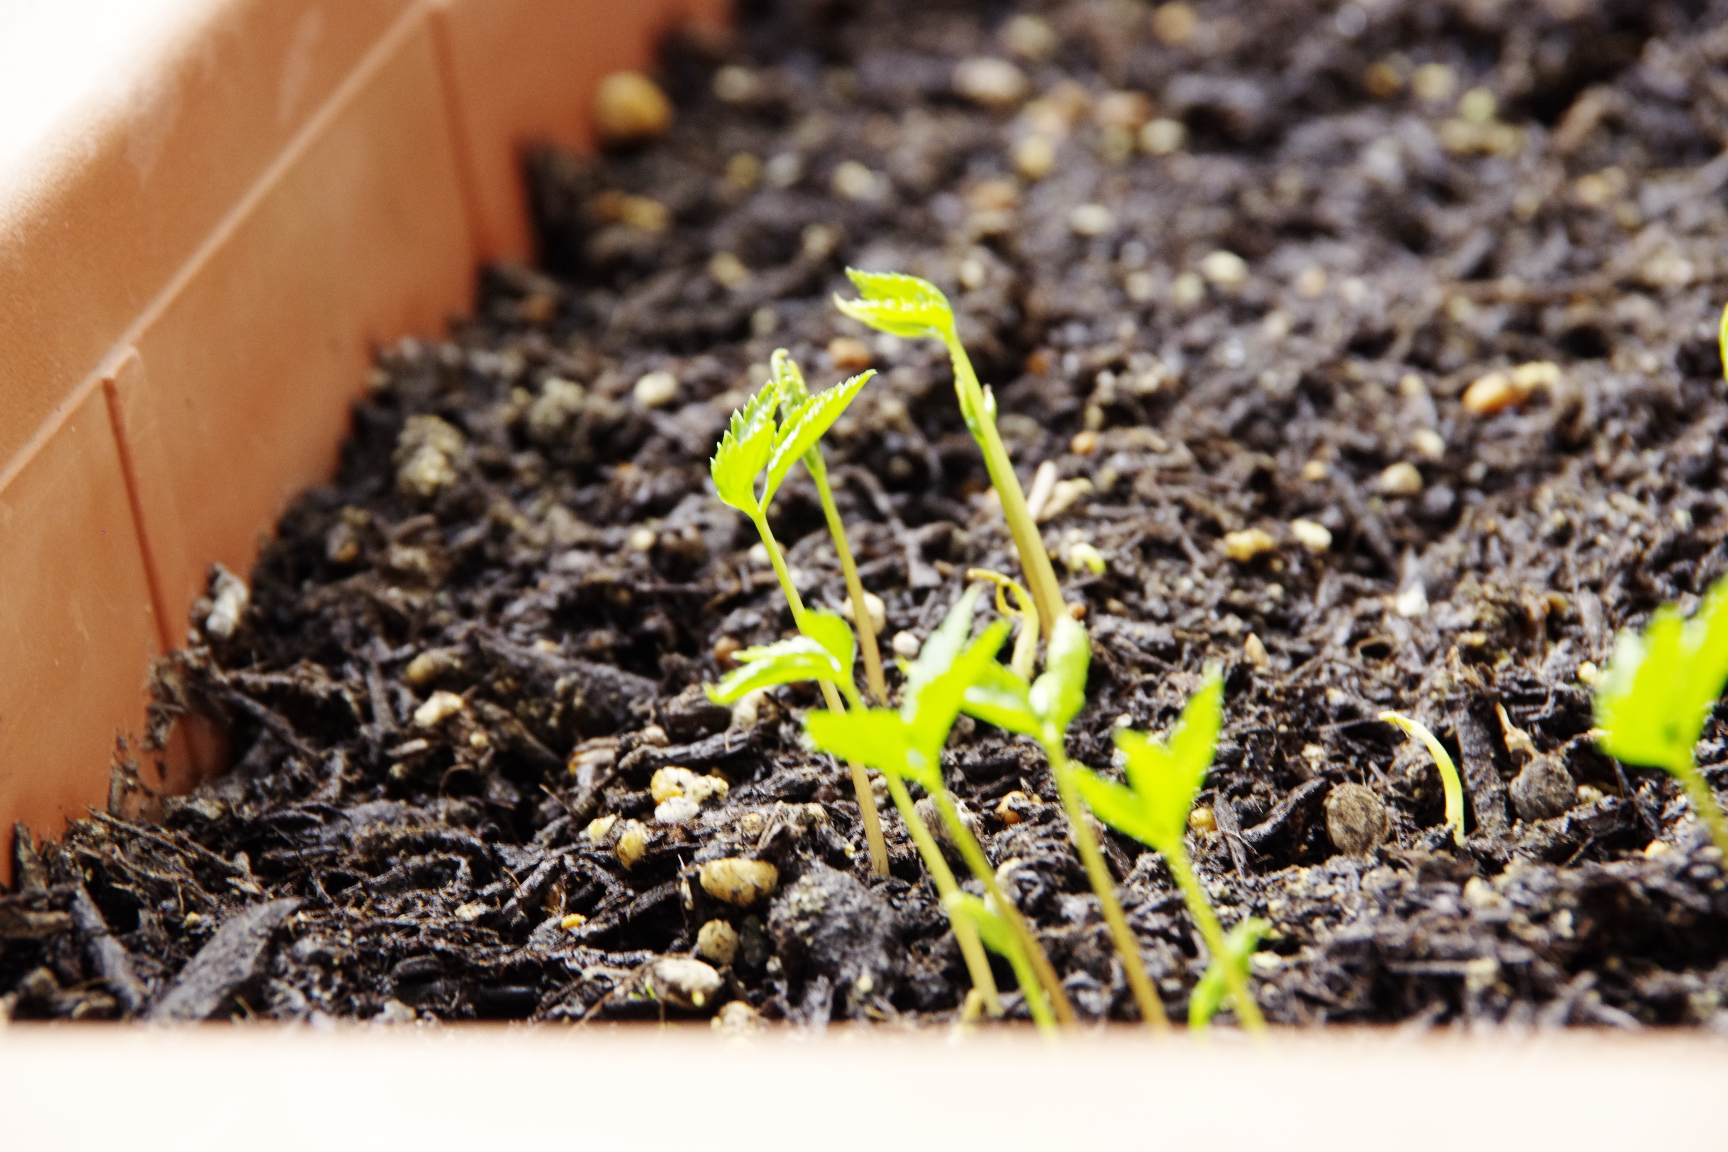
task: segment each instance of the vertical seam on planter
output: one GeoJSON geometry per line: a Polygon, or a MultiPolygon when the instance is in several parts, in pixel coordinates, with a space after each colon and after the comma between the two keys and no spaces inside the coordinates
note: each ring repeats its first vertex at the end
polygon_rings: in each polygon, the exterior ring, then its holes
{"type": "Polygon", "coordinates": [[[117,381],[119,372],[129,360],[141,364],[136,348],[128,348],[118,359],[114,371],[104,375],[102,385],[111,433],[114,440],[146,583],[152,606],[155,626],[162,652],[167,653],[174,648],[156,559],[149,536],[131,445],[125,433],[117,381]]]}
{"type": "Polygon", "coordinates": [[[477,163],[471,132],[465,116],[461,88],[457,73],[454,34],[449,13],[450,0],[429,0],[429,20],[436,60],[440,88],[457,168],[456,177],[469,227],[472,256],[477,264],[491,248],[495,239],[488,234],[480,205],[477,163]]]}

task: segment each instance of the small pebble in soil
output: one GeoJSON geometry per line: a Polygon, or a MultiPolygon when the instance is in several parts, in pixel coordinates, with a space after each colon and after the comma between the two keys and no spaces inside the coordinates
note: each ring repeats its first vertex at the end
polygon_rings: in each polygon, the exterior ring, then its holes
{"type": "Polygon", "coordinates": [[[696,955],[722,968],[732,964],[738,952],[740,940],[737,930],[726,920],[715,919],[704,922],[699,930],[696,943],[696,955]]]}
{"type": "Polygon", "coordinates": [[[632,868],[645,855],[649,841],[649,832],[646,826],[635,820],[627,820],[623,825],[619,833],[614,850],[617,857],[626,869],[632,868]]]}
{"type": "Polygon", "coordinates": [[[1192,39],[1199,26],[1199,18],[1195,9],[1180,0],[1173,0],[1160,6],[1152,12],[1151,22],[1154,35],[1165,44],[1172,47],[1181,47],[1192,39]]]}
{"type": "Polygon", "coordinates": [[[210,635],[225,639],[233,636],[250,602],[250,592],[247,584],[221,565],[217,565],[213,589],[213,604],[204,621],[204,631],[210,635]]]}
{"type": "Polygon", "coordinates": [[[678,394],[679,386],[677,378],[667,371],[654,371],[641,376],[636,382],[633,388],[633,397],[637,403],[646,408],[655,408],[662,407],[672,402],[678,394]]]}
{"type": "Polygon", "coordinates": [[[1592,785],[1584,784],[1577,787],[1576,799],[1579,806],[1584,806],[1594,804],[1604,799],[1606,794],[1600,789],[1592,785]]]}
{"type": "Polygon", "coordinates": [[[652,80],[639,72],[618,72],[607,76],[597,89],[594,108],[595,130],[605,144],[614,145],[639,143],[661,135],[671,126],[674,112],[671,102],[652,80]]]}
{"type": "Polygon", "coordinates": [[[1389,466],[1379,475],[1376,486],[1382,493],[1392,496],[1413,496],[1422,493],[1424,483],[1421,474],[1414,465],[1401,460],[1389,466]]]}
{"type": "Polygon", "coordinates": [[[856,337],[842,336],[834,339],[827,345],[827,351],[836,370],[851,373],[860,372],[870,367],[874,361],[874,356],[868,344],[856,337]]]}
{"type": "Polygon", "coordinates": [[[1013,151],[1013,160],[1016,171],[1026,179],[1036,181],[1048,176],[1055,166],[1057,157],[1055,145],[1043,136],[1030,136],[1018,142],[1013,151]]]}
{"type": "Polygon", "coordinates": [[[723,979],[713,967],[703,961],[687,957],[663,957],[653,963],[648,972],[648,986],[660,1000],[680,1008],[698,1010],[711,1006],[724,985],[723,979]]]}
{"type": "Polygon", "coordinates": [[[428,499],[457,480],[458,476],[453,463],[466,449],[466,440],[459,431],[437,416],[417,415],[408,418],[398,440],[392,459],[397,468],[397,488],[405,495],[428,499]]]}
{"type": "Polygon", "coordinates": [[[1254,528],[1226,533],[1222,539],[1222,547],[1225,554],[1229,559],[1238,563],[1246,563],[1263,554],[1277,550],[1276,542],[1270,534],[1259,528],[1254,528]]]}
{"type": "Polygon", "coordinates": [[[466,702],[459,694],[441,690],[435,692],[414,711],[414,722],[422,728],[433,728],[466,709],[466,702]]]}
{"type": "Polygon", "coordinates": [[[729,787],[725,780],[712,776],[701,776],[684,767],[670,766],[655,771],[650,781],[650,793],[657,805],[674,798],[687,798],[698,805],[708,804],[728,794],[729,787]]]}
{"type": "Polygon", "coordinates": [[[759,723],[767,696],[766,689],[757,689],[743,695],[732,705],[729,725],[730,729],[747,730],[753,728],[759,723]]]}
{"type": "Polygon", "coordinates": [[[605,840],[611,833],[619,818],[615,815],[606,815],[594,819],[586,827],[585,834],[591,843],[598,844],[605,840]]]}
{"type": "Polygon", "coordinates": [[[700,806],[693,800],[688,797],[680,795],[671,797],[656,806],[653,816],[655,823],[670,825],[687,823],[696,819],[700,814],[700,806]]]}
{"type": "Polygon", "coordinates": [[[1051,57],[1060,46],[1060,40],[1056,32],[1047,21],[1038,17],[1023,14],[1012,17],[1004,24],[1000,34],[1002,43],[1013,54],[1032,61],[1042,61],[1051,57]]]}
{"type": "Polygon", "coordinates": [[[987,107],[1004,108],[1013,106],[1025,99],[1029,86],[1025,73],[1011,62],[991,57],[975,57],[960,61],[953,70],[952,84],[956,94],[987,107]]]}
{"type": "MultiPolygon", "coordinates": [[[[867,591],[864,595],[865,605],[872,631],[878,634],[883,630],[886,624],[886,608],[882,599],[874,594],[867,591]]],[[[840,605],[840,615],[848,621],[855,621],[855,615],[851,599],[847,597],[840,605]]]]}
{"type": "Polygon", "coordinates": [[[1015,790],[1006,794],[998,803],[994,811],[997,818],[1007,827],[1023,823],[1031,819],[1041,807],[1041,803],[1021,790],[1015,790]]]}
{"type": "Polygon", "coordinates": [[[699,875],[699,881],[704,891],[713,898],[738,907],[747,907],[775,891],[779,878],[778,869],[771,862],[737,858],[723,858],[703,863],[699,875]]]}
{"type": "Polygon", "coordinates": [[[1511,783],[1509,790],[1514,808],[1521,819],[1529,821],[1555,818],[1570,810],[1579,800],[1579,790],[1566,768],[1556,757],[1538,754],[1530,760],[1511,783]]]}
{"type": "Polygon", "coordinates": [[[891,647],[896,656],[908,660],[916,658],[921,648],[921,641],[911,632],[902,630],[896,633],[891,641],[891,647]]]}
{"type": "Polygon", "coordinates": [[[1436,461],[1444,459],[1446,451],[1446,440],[1436,431],[1429,428],[1420,428],[1410,435],[1410,446],[1420,455],[1426,459],[1436,461]]]}
{"type": "Polygon", "coordinates": [[[1324,807],[1328,834],[1335,847],[1343,854],[1355,856],[1365,855],[1385,841],[1391,826],[1385,805],[1375,793],[1364,785],[1345,783],[1335,787],[1328,793],[1324,807]]]}
{"type": "Polygon", "coordinates": [[[422,687],[446,676],[459,673],[463,670],[462,650],[455,648],[437,648],[420,652],[413,658],[404,671],[404,680],[412,687],[422,687]]]}
{"type": "Polygon", "coordinates": [[[1249,275],[1248,265],[1238,254],[1225,250],[1215,250],[1204,257],[1200,262],[1199,271],[1204,278],[1215,286],[1227,290],[1234,290],[1246,283],[1249,275]]]}
{"type": "Polygon", "coordinates": [[[728,1036],[746,1036],[761,1030],[764,1026],[759,1013],[743,1000],[732,1000],[725,1004],[710,1022],[714,1030],[728,1036]]]}
{"type": "Polygon", "coordinates": [[[1215,811],[1211,807],[1202,805],[1194,808],[1190,813],[1188,820],[1188,826],[1191,831],[1197,834],[1206,835],[1217,831],[1218,827],[1215,811]]]}
{"type": "Polygon", "coordinates": [[[1170,155],[1182,149],[1187,141],[1187,128],[1181,121],[1167,118],[1154,118],[1142,127],[1139,136],[1140,147],[1150,155],[1159,156],[1170,155]]]}
{"type": "Polygon", "coordinates": [[[1323,553],[1329,550],[1332,544],[1332,533],[1324,525],[1309,519],[1294,519],[1289,524],[1291,532],[1299,544],[1313,553],[1323,553]]]}

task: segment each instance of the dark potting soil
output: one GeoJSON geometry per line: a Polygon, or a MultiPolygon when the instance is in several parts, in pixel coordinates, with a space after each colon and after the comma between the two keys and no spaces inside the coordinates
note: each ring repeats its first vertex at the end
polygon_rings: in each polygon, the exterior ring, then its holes
{"type": "MultiPolygon", "coordinates": [[[[1589,684],[1616,634],[1671,599],[1689,607],[1728,566],[1724,387],[1713,333],[1728,242],[1728,3],[1640,0],[1299,2],[964,4],[766,0],[744,4],[733,43],[674,43],[661,66],[678,122],[662,139],[593,159],[548,153],[532,165],[544,266],[488,272],[474,317],[445,345],[405,343],[380,359],[334,484],[300,498],[259,562],[238,627],[219,635],[236,589],[217,579],[188,646],[160,668],[161,718],[196,712],[228,731],[235,769],[189,798],[154,798],[150,765],[123,779],[119,802],[36,852],[21,838],[17,891],[0,899],[0,1001],[13,1016],[604,1020],[676,1015],[703,973],[655,962],[721,941],[736,948],[696,1015],[740,999],[771,1019],[952,1020],[969,982],[921,864],[890,809],[891,878],[874,879],[845,769],[801,746],[798,715],[818,698],[789,688],[734,713],[701,696],[736,647],[783,636],[791,622],[750,526],[712,497],[704,464],[727,417],[786,346],[821,387],[869,362],[882,371],[825,442],[841,507],[890,637],[926,635],[960,593],[968,566],[1016,569],[940,348],[865,334],[831,307],[846,265],[920,273],[949,292],[1025,483],[1046,463],[1060,482],[1044,534],[1095,641],[1089,705],[1068,740],[1079,761],[1108,766],[1112,725],[1166,728],[1210,660],[1226,667],[1226,727],[1189,844],[1226,922],[1257,914],[1275,926],[1254,966],[1257,994],[1272,1021],[1643,1025],[1728,1022],[1728,902],[1721,866],[1671,779],[1609,761],[1592,744],[1589,684]],[[1467,780],[1469,842],[1449,842],[1435,768],[1376,714],[1410,712],[1442,735],[1467,780]],[[681,822],[657,822],[651,778],[668,765],[725,778],[731,791],[681,822]],[[695,877],[720,856],[772,862],[779,891],[745,908],[719,902],[695,877]],[[1094,576],[1073,553],[1083,543],[1107,561],[1094,576]]],[[[1037,750],[967,721],[955,733],[944,769],[1085,1017],[1131,1019],[1135,1011],[1037,750]]],[[[1188,916],[1156,855],[1116,838],[1107,847],[1149,968],[1177,1020],[1205,963],[1188,916]]],[[[778,496],[773,520],[807,600],[837,607],[845,595],[812,486],[800,472],[778,496]]],[[[1699,758],[1721,785],[1725,730],[1713,720],[1699,758]]]]}

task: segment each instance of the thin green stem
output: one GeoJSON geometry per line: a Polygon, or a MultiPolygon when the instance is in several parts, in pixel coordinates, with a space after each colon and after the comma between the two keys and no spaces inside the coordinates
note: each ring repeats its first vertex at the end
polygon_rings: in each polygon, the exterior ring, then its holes
{"type": "Polygon", "coordinates": [[[833,495],[826,468],[818,448],[813,448],[805,457],[805,463],[818,491],[823,510],[834,544],[852,607],[855,629],[859,637],[868,689],[875,702],[885,706],[889,701],[874,622],[865,603],[865,594],[854,558],[833,495]]]}
{"type": "MultiPolygon", "coordinates": [[[[892,775],[884,775],[890,795],[923,859],[946,909],[961,894],[958,882],[928,827],[919,815],[903,781],[892,775]]],[[[974,985],[978,990],[990,1015],[999,1017],[1003,1011],[994,977],[976,925],[967,916],[950,914],[950,920],[958,944],[974,985]]]]}
{"type": "Polygon", "coordinates": [[[1166,846],[1162,851],[1204,940],[1212,960],[1222,968],[1226,985],[1234,1000],[1234,1010],[1245,1031],[1258,1034],[1266,1031],[1265,1020],[1251,992],[1244,967],[1232,962],[1225,944],[1224,934],[1190,861],[1184,845],[1179,842],[1166,846]]]}
{"type": "MultiPolygon", "coordinates": [[[[977,839],[961,819],[951,794],[945,788],[939,787],[932,792],[932,796],[954,842],[968,866],[983,885],[990,898],[1024,951],[1058,1021],[1066,1027],[1076,1023],[1074,1010],[1046,953],[1015,905],[1007,897],[1000,885],[994,870],[977,839]]],[[[1037,994],[1037,988],[1023,988],[1029,999],[1037,994]]]]}
{"type": "MultiPolygon", "coordinates": [[[[849,762],[847,766],[853,785],[863,824],[874,874],[887,877],[889,871],[886,842],[867,773],[861,764],[849,762]]],[[[759,513],[752,518],[770,559],[799,631],[806,634],[806,610],[771,530],[765,513],[759,513]]],[[[821,688],[826,705],[831,711],[842,712],[846,710],[838,691],[832,683],[821,681],[821,688]]]]}
{"type": "Polygon", "coordinates": [[[1048,639],[1060,614],[1067,611],[1052,564],[992,415],[988,410],[982,385],[956,333],[950,330],[942,336],[952,359],[962,415],[981,449],[989,477],[998,494],[1005,517],[1021,561],[1022,570],[1040,616],[1043,635],[1048,639]]]}
{"type": "Polygon", "coordinates": [[[1043,743],[1064,809],[1074,830],[1076,845],[1121,959],[1127,981],[1139,1007],[1144,1022],[1155,1033],[1168,1031],[1169,1023],[1161,1001],[1146,971],[1139,944],[1128,923],[1102,852],[1085,814],[1060,733],[1047,733],[1043,743]]]}
{"type": "Polygon", "coordinates": [[[1728,855],[1728,824],[1708,782],[1698,767],[1689,748],[1684,763],[1676,766],[1674,773],[1681,781],[1696,815],[1705,825],[1718,849],[1728,855]]]}

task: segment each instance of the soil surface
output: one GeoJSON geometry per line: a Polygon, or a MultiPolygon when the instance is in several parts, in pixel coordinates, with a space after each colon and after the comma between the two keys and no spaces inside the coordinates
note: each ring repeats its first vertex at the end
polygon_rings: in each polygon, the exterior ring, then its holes
{"type": "MultiPolygon", "coordinates": [[[[711,495],[705,462],[727,417],[786,346],[820,387],[871,363],[881,371],[825,443],[841,506],[890,637],[928,634],[976,566],[1016,569],[940,348],[869,335],[831,307],[846,264],[926,275],[950,294],[1025,483],[1046,463],[1062,481],[1044,534],[1096,644],[1088,707],[1069,737],[1072,756],[1105,768],[1113,724],[1166,728],[1210,660],[1226,666],[1226,729],[1190,844],[1226,923],[1252,913],[1275,925],[1253,966],[1258,997],[1273,1022],[1636,1026],[1728,1023],[1728,899],[1721,866],[1672,780],[1610,761],[1592,746],[1589,684],[1620,629],[1674,599],[1689,607],[1728,566],[1724,385],[1714,334],[1728,243],[1728,4],[1670,0],[1198,2],[1193,9],[1108,0],[997,4],[746,1],[734,41],[671,44],[659,75],[678,112],[670,133],[593,159],[545,153],[532,164],[544,262],[486,274],[475,315],[446,344],[404,343],[380,359],[334,483],[297,501],[246,586],[218,573],[188,646],[158,669],[162,723],[188,713],[226,733],[236,767],[190,798],[156,798],[154,764],[120,770],[113,807],[36,850],[20,838],[18,888],[0,899],[0,1002],[12,1016],[591,1020],[709,1014],[729,1000],[784,1021],[955,1019],[968,980],[921,864],[890,809],[891,878],[872,878],[846,770],[801,746],[798,716],[817,696],[788,688],[734,712],[702,697],[736,647],[783,636],[791,621],[749,525],[711,495]],[[1385,708],[1418,716],[1451,747],[1467,782],[1468,843],[1449,842],[1433,765],[1376,715],[1385,708]],[[721,902],[698,881],[703,864],[730,856],[773,863],[779,888],[746,907],[721,902]],[[657,812],[653,774],[671,765],[727,780],[726,795],[657,812]],[[1065,567],[1082,542],[1106,559],[1103,574],[1065,567]],[[681,963],[702,940],[718,974],[681,963]]],[[[944,768],[1085,1017],[1132,1019],[1135,1011],[1036,748],[963,722],[944,768]]],[[[1108,850],[1152,974],[1178,1021],[1205,962],[1190,920],[1157,856],[1119,838],[1108,850]]],[[[838,607],[845,594],[812,487],[800,470],[777,498],[773,522],[808,601],[838,607]]],[[[1718,786],[1728,754],[1718,719],[1699,751],[1718,786]]]]}

